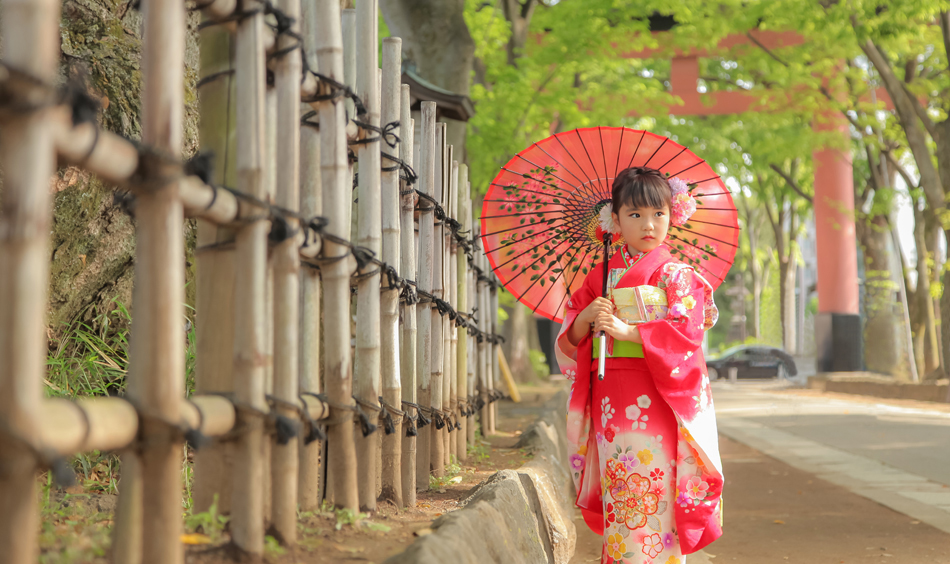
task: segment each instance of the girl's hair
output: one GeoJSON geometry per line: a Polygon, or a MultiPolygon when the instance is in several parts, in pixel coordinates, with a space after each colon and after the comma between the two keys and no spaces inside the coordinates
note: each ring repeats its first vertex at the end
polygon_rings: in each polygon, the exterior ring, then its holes
{"type": "Polygon", "coordinates": [[[619,214],[621,207],[625,204],[634,208],[669,208],[671,204],[672,194],[669,183],[658,170],[645,167],[631,167],[620,172],[614,180],[612,188],[612,212],[619,214]]]}

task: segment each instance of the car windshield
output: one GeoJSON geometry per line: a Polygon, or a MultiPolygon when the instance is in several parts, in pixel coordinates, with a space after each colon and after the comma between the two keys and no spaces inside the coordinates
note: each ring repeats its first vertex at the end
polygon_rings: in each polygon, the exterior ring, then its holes
{"type": "Polygon", "coordinates": [[[719,353],[710,355],[709,360],[717,360],[731,356],[745,349],[750,347],[747,345],[739,345],[728,348],[719,353]]]}

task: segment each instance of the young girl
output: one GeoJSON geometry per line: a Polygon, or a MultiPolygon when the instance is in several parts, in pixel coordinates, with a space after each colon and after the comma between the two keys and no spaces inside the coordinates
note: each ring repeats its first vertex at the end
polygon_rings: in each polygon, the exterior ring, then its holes
{"type": "Polygon", "coordinates": [[[670,225],[682,225],[696,207],[683,181],[674,178],[669,181],[657,170],[638,167],[623,170],[614,181],[610,211],[601,213],[601,227],[622,235],[625,243],[609,260],[608,286],[610,298],[601,297],[604,264],[596,265],[568,302],[557,344],[558,365],[573,382],[568,417],[568,439],[572,446],[570,464],[577,491],[577,503],[591,529],[604,536],[602,563],[685,564],[685,555],[697,551],[721,536],[721,494],[723,482],[715,417],[707,372],[701,348],[704,331],[713,326],[718,316],[710,284],[692,268],[672,258],[665,241],[670,225]],[[600,331],[607,332],[606,374],[603,380],[597,378],[600,331]]]}

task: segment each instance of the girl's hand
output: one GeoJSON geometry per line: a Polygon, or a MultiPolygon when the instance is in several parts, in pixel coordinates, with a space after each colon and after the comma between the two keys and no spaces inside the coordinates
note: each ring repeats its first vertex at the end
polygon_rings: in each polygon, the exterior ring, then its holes
{"type": "Polygon", "coordinates": [[[577,317],[575,323],[580,323],[586,325],[593,325],[597,316],[603,314],[612,315],[615,310],[614,304],[608,298],[602,297],[598,297],[589,304],[577,317]]]}
{"type": "Polygon", "coordinates": [[[620,340],[638,343],[642,343],[638,328],[636,326],[628,324],[618,318],[611,313],[599,313],[596,317],[594,323],[594,330],[597,334],[602,331],[607,333],[615,339],[620,340]]]}

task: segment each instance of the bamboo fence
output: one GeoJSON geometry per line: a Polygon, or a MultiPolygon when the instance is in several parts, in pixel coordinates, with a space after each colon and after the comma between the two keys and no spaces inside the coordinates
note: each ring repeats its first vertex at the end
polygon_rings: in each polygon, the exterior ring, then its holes
{"type": "Polygon", "coordinates": [[[11,564],[37,561],[35,473],[44,468],[66,476],[65,457],[96,449],[121,451],[124,463],[111,559],[124,564],[182,563],[181,468],[185,442],[196,449],[194,501],[199,512],[217,497],[230,516],[231,541],[246,554],[261,555],[267,530],[288,546],[295,543],[297,509],[312,510],[326,500],[342,508],[374,510],[378,498],[411,507],[431,475],[441,476],[452,459],[465,460],[478,417],[485,432],[494,430],[497,284],[473,233],[473,203],[466,165],[458,163],[431,101],[420,103],[421,139],[415,140],[408,85],[401,85],[401,40],[385,38],[379,69],[378,0],[356,0],[356,11],[340,10],[339,0],[212,0],[195,7],[202,10],[202,149],[213,147],[232,157],[236,170],[211,166],[203,153],[185,162],[181,156],[186,5],[180,0],[144,0],[142,139],[136,142],[99,129],[95,120],[79,120],[87,95],[58,81],[59,3],[55,0],[2,0],[0,86],[0,169],[4,170],[0,211],[0,554],[11,564]],[[135,196],[136,235],[134,330],[126,397],[75,400],[43,399],[50,181],[58,162],[83,168],[135,196]],[[186,399],[184,383],[184,220],[198,218],[197,393],[186,399]],[[233,95],[235,108],[221,109],[218,100],[233,95]],[[228,123],[233,112],[234,130],[219,131],[213,124],[228,123]],[[350,242],[354,215],[357,241],[350,242]]]}

